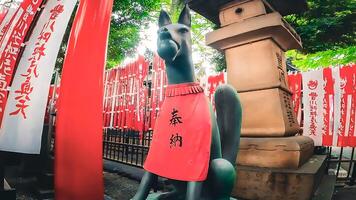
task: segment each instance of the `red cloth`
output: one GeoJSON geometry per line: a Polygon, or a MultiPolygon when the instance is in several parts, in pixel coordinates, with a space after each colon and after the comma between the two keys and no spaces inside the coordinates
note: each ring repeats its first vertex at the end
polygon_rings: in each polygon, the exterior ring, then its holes
{"type": "Polygon", "coordinates": [[[79,6],[78,11],[73,23],[63,68],[57,122],[55,153],[55,199],[60,200],[98,200],[103,199],[104,193],[103,183],[102,142],[102,137],[103,85],[103,73],[104,71],[108,37],[113,1],[81,0],[79,6]]]}
{"type": "Polygon", "coordinates": [[[144,167],[148,171],[157,175],[175,180],[190,181],[202,181],[206,179],[209,165],[211,140],[211,122],[209,104],[208,98],[204,95],[202,87],[197,83],[188,83],[184,84],[169,85],[166,90],[166,96],[159,115],[157,119],[153,135],[153,139],[151,145],[144,167]]]}

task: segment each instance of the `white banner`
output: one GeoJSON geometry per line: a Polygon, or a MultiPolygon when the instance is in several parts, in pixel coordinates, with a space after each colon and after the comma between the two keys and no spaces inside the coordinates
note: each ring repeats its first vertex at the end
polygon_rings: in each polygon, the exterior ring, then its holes
{"type": "Polygon", "coordinates": [[[307,72],[303,74],[303,90],[304,118],[304,130],[303,134],[313,139],[316,146],[322,146],[323,112],[323,103],[324,93],[323,74],[322,70],[318,70],[314,71],[307,72]]]}
{"type": "Polygon", "coordinates": [[[19,18],[23,12],[23,10],[20,6],[20,8],[9,8],[9,9],[5,17],[0,25],[0,50],[1,54],[3,52],[8,39],[10,37],[11,33],[14,28],[16,24],[17,23],[12,23],[18,21],[19,18]]]}
{"type": "Polygon", "coordinates": [[[0,150],[14,152],[33,154],[39,154],[40,151],[44,117],[46,107],[50,84],[59,48],[69,20],[77,0],[58,0],[54,1],[48,1],[36,25],[18,66],[10,92],[7,104],[5,110],[3,125],[0,131],[0,150]]]}
{"type": "Polygon", "coordinates": [[[9,23],[11,19],[11,18],[15,12],[16,10],[17,9],[11,7],[9,8],[6,10],[5,10],[6,12],[2,21],[1,20],[0,18],[0,23],[1,21],[0,25],[0,36],[2,33],[2,31],[1,31],[5,25],[9,23]]]}

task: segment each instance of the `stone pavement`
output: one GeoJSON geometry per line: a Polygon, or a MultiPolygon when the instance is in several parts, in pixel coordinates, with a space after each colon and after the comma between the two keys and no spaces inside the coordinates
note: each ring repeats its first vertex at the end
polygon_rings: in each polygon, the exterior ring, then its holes
{"type": "Polygon", "coordinates": [[[334,193],[333,200],[356,200],[356,186],[345,186],[347,187],[335,188],[334,193]]]}
{"type": "MultiPolygon", "coordinates": [[[[139,168],[129,166],[122,164],[104,160],[104,168],[105,172],[103,173],[104,177],[105,191],[105,200],[129,200],[135,193],[139,184],[139,180],[140,180],[143,174],[143,170],[139,168]]],[[[36,179],[30,176],[20,177],[16,175],[19,170],[15,169],[7,169],[7,178],[12,186],[15,186],[17,190],[17,200],[39,200],[36,196],[33,191],[33,185],[36,184],[36,179]]],[[[356,186],[349,186],[345,187],[337,187],[334,193],[333,200],[356,200],[356,186]]],[[[168,190],[164,180],[160,178],[158,188],[160,190],[168,190]]]]}

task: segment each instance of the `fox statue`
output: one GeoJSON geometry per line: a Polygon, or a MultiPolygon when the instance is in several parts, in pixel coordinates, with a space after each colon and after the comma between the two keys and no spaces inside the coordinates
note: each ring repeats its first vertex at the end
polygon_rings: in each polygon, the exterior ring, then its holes
{"type": "Polygon", "coordinates": [[[173,191],[160,194],[156,199],[183,200],[230,200],[230,194],[233,188],[236,177],[235,165],[240,139],[242,108],[236,91],[230,85],[222,85],[217,88],[214,96],[215,100],[216,116],[211,104],[205,95],[202,87],[196,82],[192,60],[191,23],[190,9],[186,4],[181,13],[177,24],[172,24],[169,15],[162,10],[159,17],[158,44],[158,54],[165,61],[168,81],[168,85],[165,93],[166,97],[157,119],[149,152],[144,165],[145,172],[137,192],[132,200],[142,200],[146,199],[153,184],[158,176],[169,179],[174,187],[173,191]]]}

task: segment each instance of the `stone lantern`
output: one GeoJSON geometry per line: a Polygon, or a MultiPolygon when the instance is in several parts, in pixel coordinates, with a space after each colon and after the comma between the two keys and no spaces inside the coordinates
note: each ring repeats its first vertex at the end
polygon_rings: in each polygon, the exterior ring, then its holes
{"type": "Polygon", "coordinates": [[[218,25],[220,28],[206,35],[206,44],[225,53],[227,65],[227,82],[233,86],[239,94],[243,108],[243,114],[240,150],[236,161],[238,178],[232,196],[245,199],[277,199],[310,199],[314,192],[325,169],[325,157],[313,155],[314,143],[309,137],[299,136],[302,131],[296,119],[293,109],[291,98],[292,94],[289,89],[286,68],[286,61],[284,52],[291,49],[298,49],[302,48],[301,38],[289,24],[281,17],[288,14],[303,12],[307,8],[306,0],[187,0],[190,8],[218,25]]]}

